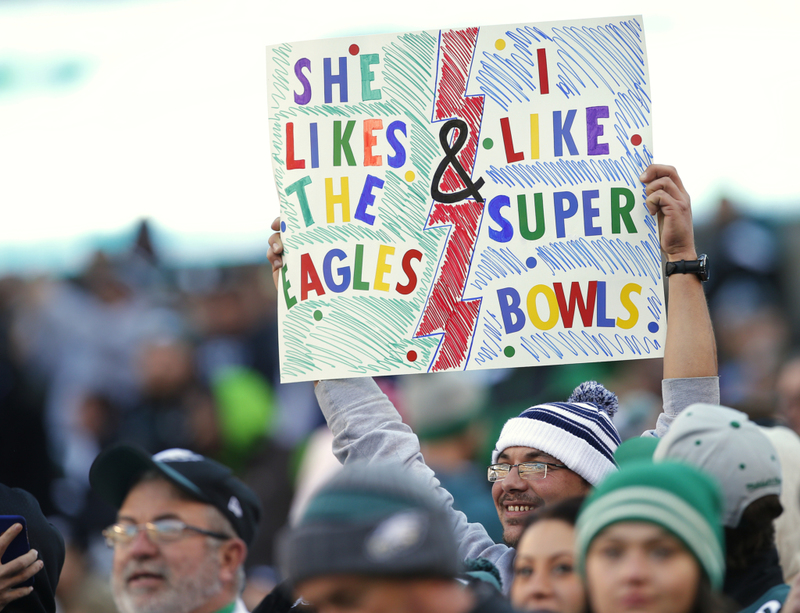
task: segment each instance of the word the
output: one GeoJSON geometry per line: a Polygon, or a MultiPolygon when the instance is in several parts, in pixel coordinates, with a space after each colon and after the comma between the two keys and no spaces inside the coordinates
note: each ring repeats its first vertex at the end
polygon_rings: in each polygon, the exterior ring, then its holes
{"type": "MultiPolygon", "coordinates": [[[[350,200],[349,177],[344,176],[339,179],[338,194],[334,190],[333,178],[325,178],[326,222],[330,224],[335,222],[335,205],[341,205],[343,222],[350,222],[350,200]]],[[[369,225],[375,225],[375,216],[366,210],[375,204],[376,195],[372,190],[377,189],[382,189],[386,181],[376,176],[367,174],[355,213],[355,218],[369,225]]],[[[289,196],[295,193],[298,200],[304,221],[305,226],[309,227],[315,223],[309,204],[309,200],[306,188],[313,183],[309,176],[305,176],[286,187],[284,192],[289,196]]]]}
{"type": "Polygon", "coordinates": [[[551,330],[560,321],[565,329],[573,328],[576,310],[584,327],[616,327],[629,330],[635,326],[639,318],[639,310],[630,297],[634,293],[641,294],[641,286],[634,283],[628,283],[621,289],[619,301],[629,317],[624,319],[620,317],[612,318],[608,316],[606,285],[605,281],[589,281],[585,297],[578,282],[572,282],[568,301],[565,295],[563,284],[555,281],[552,287],[544,284],[534,285],[527,294],[525,311],[521,307],[521,298],[518,291],[511,287],[496,290],[506,334],[520,332],[528,320],[538,330],[551,330]],[[548,306],[545,318],[540,311],[537,302],[538,296],[543,296],[548,306]]]}

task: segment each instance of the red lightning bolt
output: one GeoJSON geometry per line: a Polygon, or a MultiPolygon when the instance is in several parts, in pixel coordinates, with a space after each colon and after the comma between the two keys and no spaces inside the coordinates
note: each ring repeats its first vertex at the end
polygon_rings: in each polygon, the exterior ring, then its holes
{"type": "MultiPolygon", "coordinates": [[[[435,202],[428,219],[427,228],[442,224],[451,224],[453,228],[448,238],[441,267],[416,333],[417,337],[440,333],[445,334],[430,371],[434,372],[464,367],[480,308],[480,299],[462,301],[470,263],[475,247],[479,223],[484,204],[471,199],[455,204],[444,204],[435,202]]],[[[471,176],[474,169],[484,102],[483,96],[466,97],[466,92],[470,66],[477,42],[478,28],[441,32],[439,70],[434,105],[433,121],[460,118],[467,124],[469,132],[466,144],[456,155],[463,169],[471,176]]],[[[445,193],[467,188],[450,165],[443,175],[439,188],[445,193]]]]}

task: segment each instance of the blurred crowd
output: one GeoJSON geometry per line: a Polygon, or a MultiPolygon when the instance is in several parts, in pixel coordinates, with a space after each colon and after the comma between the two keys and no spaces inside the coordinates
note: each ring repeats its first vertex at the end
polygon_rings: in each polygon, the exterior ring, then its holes
{"type": "MultiPolygon", "coordinates": [[[[258,539],[248,553],[245,600],[251,609],[280,581],[275,566],[275,536],[337,462],[330,456],[330,439],[310,383],[280,385],[276,294],[268,264],[173,269],[163,264],[144,223],[129,251],[111,255],[97,252],[83,271],[72,278],[0,278],[0,448],[0,484],[27,489],[65,537],[67,556],[56,596],[63,613],[103,613],[115,611],[108,585],[111,557],[100,532],[115,521],[116,510],[94,494],[88,483],[89,468],[99,452],[118,442],[132,443],[152,454],[171,448],[186,448],[228,465],[260,498],[263,510],[258,539]]],[[[696,230],[697,251],[708,253],[712,272],[706,288],[718,345],[722,404],[745,411],[758,424],[784,423],[800,433],[800,253],[794,236],[800,227],[742,215],[731,202],[722,201],[713,220],[696,230]]],[[[547,399],[566,397],[581,380],[597,379],[619,395],[620,409],[615,422],[624,440],[652,427],[661,408],[661,361],[638,361],[494,371],[460,379],[455,385],[442,378],[410,377],[386,378],[378,382],[422,440],[423,455],[471,521],[480,521],[499,543],[501,533],[485,472],[492,446],[506,420],[527,407],[547,399]]]]}

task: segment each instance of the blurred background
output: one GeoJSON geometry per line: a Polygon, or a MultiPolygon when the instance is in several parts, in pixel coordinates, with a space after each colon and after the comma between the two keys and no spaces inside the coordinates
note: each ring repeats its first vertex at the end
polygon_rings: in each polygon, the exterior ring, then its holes
{"type": "MultiPolygon", "coordinates": [[[[706,287],[719,347],[722,401],[765,423],[783,422],[800,431],[800,192],[798,184],[800,125],[789,110],[800,94],[792,39],[800,23],[800,6],[791,1],[725,2],[573,1],[566,5],[510,1],[484,6],[410,1],[388,7],[364,0],[305,4],[242,0],[95,0],[48,2],[6,0],[0,3],[0,428],[0,482],[30,490],[68,538],[69,554],[59,589],[60,610],[71,613],[113,612],[106,581],[111,557],[98,534],[115,516],[88,491],[88,468],[98,451],[117,441],[136,442],[152,452],[175,446],[190,448],[227,463],[260,494],[267,511],[260,538],[250,557],[248,598],[252,607],[275,580],[271,539],[330,464],[329,442],[311,385],[278,383],[276,298],[266,254],[270,222],[278,213],[268,142],[265,46],[288,41],[431,28],[644,14],[654,106],[655,160],[676,165],[693,199],[698,250],[710,254],[712,278],[706,287]]],[[[422,439],[425,456],[468,515],[499,536],[484,466],[504,420],[536,402],[564,399],[579,382],[595,377],[619,395],[623,406],[615,422],[626,438],[651,427],[660,408],[661,361],[646,361],[495,371],[480,376],[380,379],[380,383],[422,439]]]]}

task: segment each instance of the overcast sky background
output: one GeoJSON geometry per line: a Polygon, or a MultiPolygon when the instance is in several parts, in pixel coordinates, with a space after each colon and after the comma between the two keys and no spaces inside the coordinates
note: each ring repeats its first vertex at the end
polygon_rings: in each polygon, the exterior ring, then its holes
{"type": "Polygon", "coordinates": [[[0,7],[0,275],[11,269],[75,268],[96,244],[113,248],[130,235],[136,220],[146,217],[155,221],[162,250],[173,262],[205,262],[254,258],[266,252],[270,221],[279,213],[269,154],[265,46],[283,42],[374,33],[641,14],[644,18],[652,93],[655,161],[676,165],[690,191],[698,219],[709,216],[723,194],[760,215],[800,216],[800,122],[797,118],[800,83],[797,70],[800,5],[796,0],[723,1],[575,0],[568,2],[436,2],[417,0],[390,3],[361,0],[270,2],[259,0],[90,0],[66,2],[5,1],[0,7]]]}

